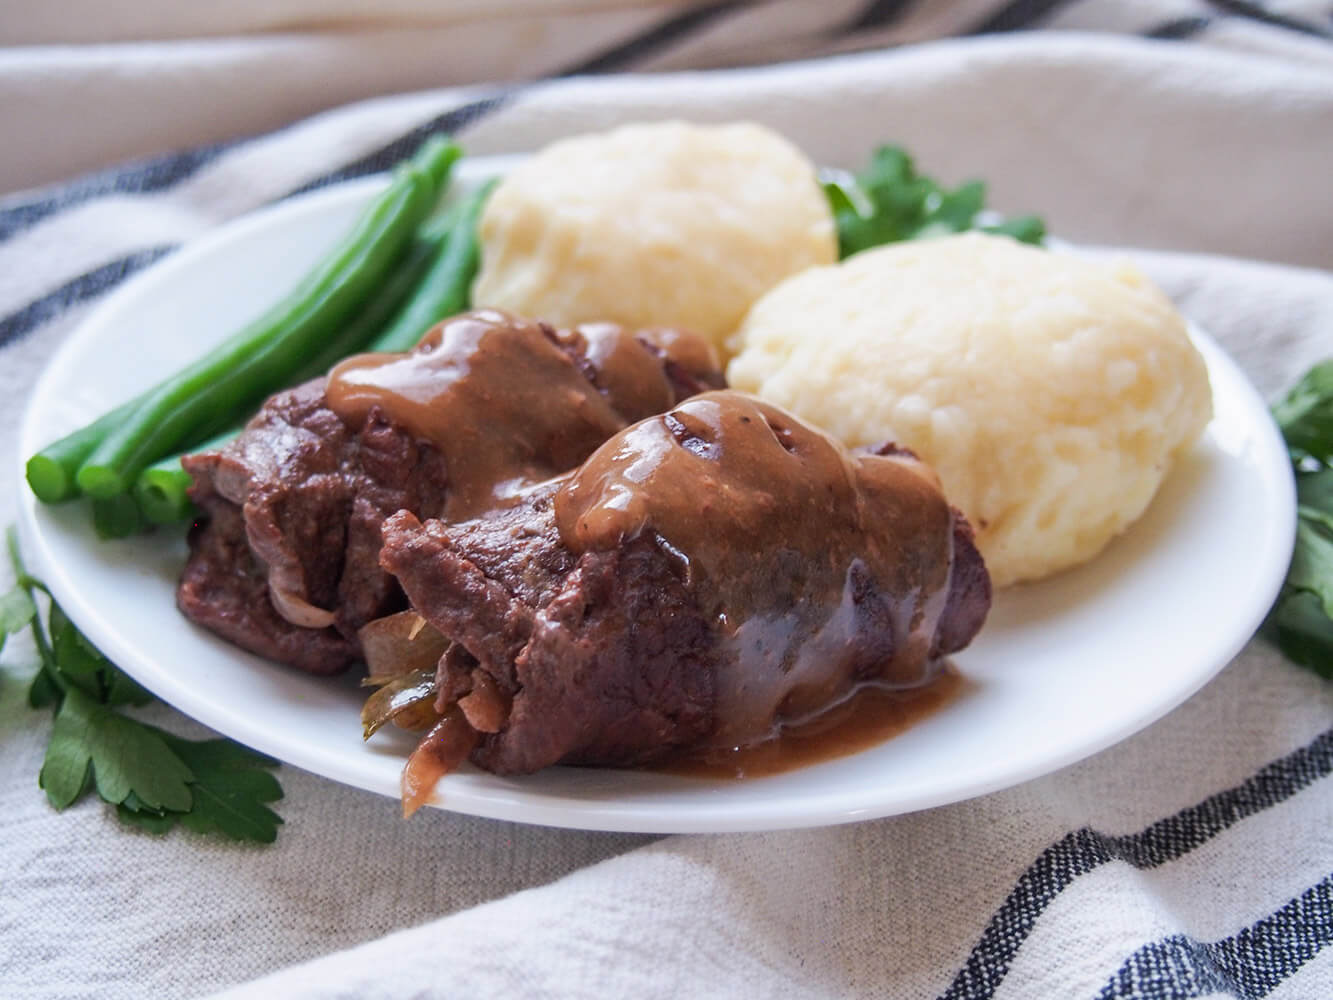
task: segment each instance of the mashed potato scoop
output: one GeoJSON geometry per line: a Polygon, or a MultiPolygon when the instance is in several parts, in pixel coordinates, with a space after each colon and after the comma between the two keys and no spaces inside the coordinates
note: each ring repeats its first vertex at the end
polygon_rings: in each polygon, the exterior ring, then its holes
{"type": "Polygon", "coordinates": [[[831,212],[810,160],[784,137],[751,122],[708,126],[679,122],[628,125],[605,133],[578,136],[551,144],[509,173],[490,197],[481,221],[482,267],[473,287],[472,302],[539,317],[558,326],[609,320],[633,327],[670,325],[690,329],[721,347],[756,298],[790,274],[837,260],[837,237],[831,212]]]}
{"type": "Polygon", "coordinates": [[[1211,418],[1211,394],[1204,362],[1188,337],[1184,321],[1161,292],[1127,261],[1107,264],[1021,245],[1004,237],[969,234],[865,250],[835,267],[812,268],[785,281],[756,302],[729,346],[737,353],[726,371],[730,384],[789,409],[853,446],[891,439],[915,451],[938,471],[947,496],[968,516],[996,586],[1043,577],[1090,559],[1144,512],[1175,458],[1194,441],[1211,418]]]}

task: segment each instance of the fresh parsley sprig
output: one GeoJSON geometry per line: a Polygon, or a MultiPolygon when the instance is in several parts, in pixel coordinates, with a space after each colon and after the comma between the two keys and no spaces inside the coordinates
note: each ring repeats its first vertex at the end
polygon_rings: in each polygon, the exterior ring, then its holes
{"type": "Polygon", "coordinates": [[[146,705],[153,696],[112,664],[75,628],[43,583],[28,573],[22,563],[12,527],[7,542],[17,582],[12,590],[0,597],[0,649],[8,636],[30,628],[41,663],[27,694],[32,708],[54,708],[53,727],[38,782],[56,810],[68,807],[93,788],[104,801],[115,806],[121,821],[154,833],[165,833],[178,824],[197,832],[216,832],[236,840],[272,843],[283,820],[266,804],[282,798],[281,786],[269,771],[277,762],[224,739],[190,741],[121,713],[120,707],[146,705]],[[49,606],[45,626],[39,612],[39,594],[49,606]]]}
{"type": "Polygon", "coordinates": [[[986,188],[982,181],[970,181],[951,191],[929,177],[919,174],[910,155],[898,146],[883,146],[876,150],[867,169],[856,175],[830,173],[822,183],[837,225],[841,258],[886,243],[951,234],[972,229],[1007,235],[1022,242],[1041,244],[1047,230],[1039,217],[1028,215],[992,224],[977,224],[985,206],[986,188]]]}
{"type": "Polygon", "coordinates": [[[1272,410],[1287,443],[1296,479],[1298,514],[1296,542],[1287,577],[1265,625],[1265,631],[1290,659],[1333,680],[1333,358],[1312,368],[1272,410]]]}

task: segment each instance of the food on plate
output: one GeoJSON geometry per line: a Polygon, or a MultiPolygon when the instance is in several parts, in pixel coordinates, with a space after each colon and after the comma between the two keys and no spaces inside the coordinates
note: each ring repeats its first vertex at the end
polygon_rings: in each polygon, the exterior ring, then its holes
{"type": "MultiPolygon", "coordinates": [[[[100,538],[124,537],[194,516],[188,493],[192,481],[181,465],[182,454],[216,447],[211,438],[233,436],[266,392],[297,385],[354,351],[407,351],[433,323],[468,307],[480,256],[477,222],[497,179],[490,180],[423,220],[447,184],[461,149],[445,138],[431,137],[370,204],[342,242],[327,252],[282,301],[209,354],[166,381],[30,456],[25,473],[36,497],[46,503],[63,503],[83,494],[79,479],[88,484],[93,525],[100,538]]],[[[976,227],[1039,242],[1045,227],[1033,216],[1001,222],[984,209],[984,184],[972,180],[952,190],[917,172],[910,156],[898,147],[877,148],[867,169],[856,175],[824,169],[820,176],[842,255],[891,241],[931,237],[976,227]]],[[[698,180],[690,171],[677,171],[672,181],[688,191],[698,180]]],[[[774,134],[750,125],[750,133],[771,145],[774,134]]],[[[692,129],[707,135],[713,143],[719,130],[692,129]]],[[[666,135],[671,127],[653,126],[654,135],[666,135]]]]}
{"type": "MultiPolygon", "coordinates": [[[[435,323],[466,310],[470,304],[470,288],[480,263],[480,248],[476,229],[484,206],[497,181],[492,179],[422,226],[417,233],[416,243],[427,249],[428,265],[418,280],[411,283],[411,291],[393,315],[380,324],[366,349],[379,352],[411,350],[435,323]]],[[[322,367],[327,367],[350,352],[343,352],[322,367]]]]}
{"type": "Polygon", "coordinates": [[[668,328],[630,332],[613,324],[590,324],[562,330],[490,309],[460,315],[435,327],[412,352],[353,356],[328,374],[271,398],[234,442],[183,461],[196,482],[191,495],[205,514],[190,532],[190,556],[177,591],[178,606],[191,620],[258,654],[319,674],[338,672],[361,655],[356,631],[370,620],[405,607],[398,585],[378,566],[381,523],[398,510],[462,520],[506,503],[522,485],[572,469],[625,425],[668,408],[687,396],[723,384],[714,352],[704,340],[668,328]]]}
{"type": "Polygon", "coordinates": [[[757,124],[702,125],[667,122],[629,125],[604,133],[578,136],[553,143],[513,169],[493,192],[481,220],[482,266],[473,288],[473,302],[537,316],[560,325],[609,319],[633,327],[661,324],[684,326],[710,338],[719,348],[757,297],[789,274],[837,260],[837,238],[830,208],[809,159],[786,139],[757,124]]]}
{"type": "Polygon", "coordinates": [[[572,473],[533,485],[506,504],[456,519],[423,519],[404,510],[385,523],[381,564],[400,581],[416,613],[453,642],[438,664],[434,705],[438,719],[406,767],[403,796],[409,811],[426,798],[437,779],[465,758],[497,773],[528,773],[558,762],[634,766],[692,749],[747,746],[771,738],[783,724],[809,719],[845,699],[861,685],[914,688],[936,677],[943,657],[966,646],[981,626],[990,604],[990,584],[966,519],[950,506],[928,466],[893,445],[854,452],[774,406],[736,392],[701,394],[615,434],[572,473]]]}
{"type": "Polygon", "coordinates": [[[1333,681],[1333,457],[1333,358],[1314,365],[1273,409],[1273,415],[1287,443],[1296,483],[1297,523],[1295,546],[1287,575],[1264,629],[1289,658],[1333,681]]]}
{"type": "MultiPolygon", "coordinates": [[[[474,227],[492,183],[488,183],[421,227],[408,254],[396,270],[327,345],[287,381],[295,385],[326,372],[355,349],[377,352],[410,351],[434,323],[460,312],[467,306],[471,281],[480,255],[474,227]]],[[[196,510],[188,495],[194,480],[181,464],[185,454],[217,450],[238,433],[238,424],[215,438],[166,457],[141,471],[134,485],[130,513],[148,524],[168,524],[190,519],[196,510]]],[[[138,524],[126,531],[99,531],[99,537],[122,537],[140,529],[138,524]]]]}
{"type": "Polygon", "coordinates": [[[418,228],[434,207],[462,150],[447,140],[436,138],[427,141],[411,160],[400,166],[384,191],[371,201],[353,228],[280,301],[189,366],[83,428],[48,446],[27,461],[26,476],[35,494],[45,502],[62,502],[84,493],[100,501],[131,503],[130,493],[143,470],[181,448],[192,446],[243,419],[269,394],[286,385],[311,362],[322,358],[325,365],[362,346],[348,336],[373,333],[355,321],[357,311],[367,306],[413,254],[418,228]]]}
{"type": "Polygon", "coordinates": [[[917,170],[911,155],[899,146],[878,146],[865,169],[855,175],[829,170],[823,185],[836,219],[840,254],[843,258],[875,246],[906,240],[933,238],[972,229],[1008,235],[1023,242],[1041,244],[1045,235],[1044,221],[1032,214],[1003,220],[985,209],[986,184],[976,179],[951,189],[917,170]]]}
{"type": "MultiPolygon", "coordinates": [[[[426,732],[403,771],[404,808],[410,812],[465,758],[495,773],[523,774],[554,764],[708,763],[837,726],[885,692],[943,691],[944,659],[971,643],[989,611],[992,585],[1037,578],[1090,558],[1144,509],[1173,459],[1210,419],[1208,377],[1178,315],[1136,270],[1047,254],[994,235],[942,236],[987,223],[981,183],[948,189],[919,174],[903,151],[881,147],[863,174],[824,177],[787,140],[758,125],[666,122],[560,141],[428,220],[455,149],[427,148],[280,309],[177,378],[34,457],[28,473],[43,500],[66,499],[81,486],[103,506],[93,512],[114,534],[185,513],[183,478],[199,510],[176,600],[189,619],[256,653],[318,675],[366,662],[365,736],[389,722],[426,732]],[[321,371],[351,350],[371,350],[270,398],[236,439],[197,444],[240,418],[226,406],[321,371]],[[445,320],[413,347],[420,325],[471,302],[483,308],[445,320]],[[326,338],[280,331],[317,316],[326,338]],[[754,395],[725,390],[719,358],[730,356],[733,385],[754,395]],[[148,466],[186,445],[200,452],[148,466]]],[[[1037,243],[1045,228],[1030,216],[992,230],[1037,243]]]]}
{"type": "Polygon", "coordinates": [[[1104,263],[1027,247],[1003,237],[969,234],[867,250],[834,267],[812,269],[787,280],[756,302],[736,335],[727,377],[734,388],[750,391],[824,428],[851,447],[891,439],[917,453],[937,470],[948,498],[968,515],[995,585],[1040,578],[1090,559],[1143,512],[1176,457],[1196,439],[1211,417],[1211,395],[1205,364],[1190,340],[1184,322],[1163,294],[1129,263],[1104,263]]]}

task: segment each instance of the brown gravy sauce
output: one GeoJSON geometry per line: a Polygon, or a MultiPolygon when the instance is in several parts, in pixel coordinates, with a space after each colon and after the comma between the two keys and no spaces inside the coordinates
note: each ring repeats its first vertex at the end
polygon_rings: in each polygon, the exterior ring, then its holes
{"type": "Polygon", "coordinates": [[[359,354],[340,363],[330,372],[325,391],[328,406],[351,426],[361,426],[375,409],[443,452],[450,478],[446,510],[433,514],[460,521],[511,503],[522,487],[579,466],[595,448],[630,422],[670,407],[676,394],[665,368],[674,363],[691,372],[717,373],[717,361],[706,342],[689,333],[649,331],[637,335],[615,324],[590,324],[563,331],[490,308],[464,313],[436,325],[410,353],[359,354]]]}
{"type": "Polygon", "coordinates": [[[649,530],[676,564],[720,636],[723,653],[716,671],[714,745],[733,746],[762,741],[782,720],[809,716],[869,679],[900,687],[918,686],[937,669],[929,648],[948,596],[952,558],[952,514],[931,472],[911,455],[853,455],[825,433],[804,425],[776,407],[736,392],[713,392],[692,397],[665,414],[634,425],[596,451],[557,491],[553,508],[562,540],[573,551],[604,550],[649,530]]]}
{"type": "Polygon", "coordinates": [[[851,753],[887,739],[959,695],[964,682],[930,656],[929,645],[949,594],[953,516],[931,472],[910,455],[852,455],[829,437],[774,407],[738,393],[711,391],[672,408],[681,375],[715,385],[716,358],[703,340],[671,330],[631,332],[609,323],[558,330],[495,310],[479,310],[439,323],[411,353],[356,355],[333,368],[325,390],[329,407],[350,425],[361,425],[377,410],[444,454],[451,482],[443,518],[460,522],[514,502],[525,488],[575,468],[554,495],[555,517],[563,542],[574,552],[612,548],[648,530],[672,559],[719,632],[722,651],[716,677],[717,728],[711,746],[667,766],[672,772],[734,777],[770,774],[851,753]]]}
{"type": "Polygon", "coordinates": [[[764,742],[736,748],[713,748],[693,752],[650,769],[662,772],[700,778],[723,779],[757,778],[782,773],[854,754],[895,737],[960,698],[974,685],[948,664],[927,684],[908,689],[894,689],[864,684],[845,699],[808,721],[783,726],[775,737],[764,742]]]}

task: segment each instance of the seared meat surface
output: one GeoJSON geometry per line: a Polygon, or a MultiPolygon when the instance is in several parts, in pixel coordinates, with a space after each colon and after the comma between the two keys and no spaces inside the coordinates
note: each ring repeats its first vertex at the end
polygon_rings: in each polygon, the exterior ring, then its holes
{"type": "Polygon", "coordinates": [[[483,686],[501,706],[502,724],[497,732],[485,733],[471,756],[474,762],[497,773],[528,773],[557,762],[634,764],[705,738],[711,728],[716,646],[707,623],[668,560],[647,537],[614,550],[576,557],[561,544],[551,511],[551,489],[541,489],[514,508],[457,526],[400,512],[385,524],[382,563],[401,579],[417,611],[456,643],[440,664],[438,710],[460,700],[471,722],[467,695],[483,686]]]}
{"type": "Polygon", "coordinates": [[[604,323],[563,331],[489,310],[457,316],[432,330],[414,351],[404,355],[368,355],[347,360],[329,375],[272,397],[236,440],[217,450],[186,457],[183,463],[196,482],[191,495],[204,513],[190,535],[191,554],[177,591],[178,605],[187,617],[246,649],[315,674],[337,673],[360,656],[356,632],[365,622],[407,606],[398,584],[379,565],[380,533],[385,519],[401,509],[423,516],[468,516],[497,505],[521,486],[569,470],[625,424],[666,408],[687,395],[723,384],[712,349],[690,334],[667,330],[629,332],[604,323]]]}
{"type": "Polygon", "coordinates": [[[971,642],[990,607],[990,582],[965,519],[946,503],[931,472],[908,453],[889,448],[852,454],[782,411],[735,393],[707,393],[618,433],[575,471],[527,490],[516,503],[456,523],[400,512],[385,522],[380,563],[401,582],[416,612],[455,643],[439,664],[436,707],[451,735],[471,723],[470,760],[498,773],[525,773],[556,763],[630,765],[661,759],[687,749],[751,744],[770,738],[782,724],[812,717],[866,684],[911,688],[933,679],[944,657],[971,642]]]}
{"type": "Polygon", "coordinates": [[[400,588],[377,564],[382,521],[397,510],[442,510],[449,477],[440,452],[419,442],[376,412],[359,428],[350,428],[326,406],[322,377],[271,398],[238,438],[220,450],[185,457],[183,464],[196,481],[191,495],[205,515],[191,530],[189,558],[177,591],[178,606],[188,617],[251,651],[316,674],[336,673],[357,658],[356,628],[404,604],[400,588]]]}

